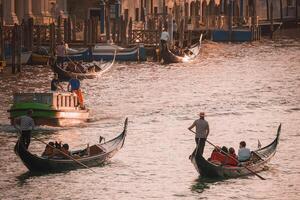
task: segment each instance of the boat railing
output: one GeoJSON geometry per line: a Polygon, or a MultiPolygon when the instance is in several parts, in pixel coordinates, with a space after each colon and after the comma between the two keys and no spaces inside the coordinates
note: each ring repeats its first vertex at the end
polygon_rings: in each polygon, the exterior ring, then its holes
{"type": "Polygon", "coordinates": [[[54,109],[77,109],[78,101],[77,95],[75,93],[65,92],[50,92],[48,93],[16,93],[13,98],[14,104],[17,103],[39,103],[51,105],[54,109]]]}

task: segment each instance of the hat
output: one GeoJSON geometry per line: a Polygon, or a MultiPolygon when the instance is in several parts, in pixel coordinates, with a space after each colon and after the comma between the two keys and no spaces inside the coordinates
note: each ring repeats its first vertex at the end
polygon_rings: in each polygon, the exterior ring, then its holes
{"type": "Polygon", "coordinates": [[[204,117],[205,115],[205,113],[204,112],[200,112],[199,115],[200,117],[204,117]]]}

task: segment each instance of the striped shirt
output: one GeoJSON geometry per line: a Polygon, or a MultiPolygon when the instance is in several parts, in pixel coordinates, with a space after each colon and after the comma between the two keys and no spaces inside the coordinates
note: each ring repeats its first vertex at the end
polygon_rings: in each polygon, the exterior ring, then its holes
{"type": "Polygon", "coordinates": [[[26,131],[33,130],[35,125],[34,122],[34,121],[31,117],[27,116],[21,116],[15,119],[20,122],[18,124],[21,131],[26,131]]]}

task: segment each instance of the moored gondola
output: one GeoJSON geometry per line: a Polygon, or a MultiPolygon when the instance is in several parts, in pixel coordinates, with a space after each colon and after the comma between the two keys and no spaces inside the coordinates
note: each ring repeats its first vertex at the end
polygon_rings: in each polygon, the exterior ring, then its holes
{"type": "Polygon", "coordinates": [[[177,55],[171,51],[170,50],[167,45],[162,46],[162,50],[161,55],[164,62],[164,64],[177,63],[188,62],[196,58],[200,53],[202,38],[202,33],[199,40],[199,41],[193,45],[189,48],[188,48],[184,51],[183,55],[177,55]]]}
{"type": "Polygon", "coordinates": [[[86,148],[85,149],[71,152],[71,156],[73,156],[73,159],[49,158],[43,157],[30,153],[24,146],[20,141],[20,137],[17,142],[14,149],[17,156],[21,159],[23,163],[30,171],[35,172],[56,172],[81,168],[83,168],[83,166],[90,167],[98,166],[104,163],[116,154],[124,145],[125,139],[127,133],[127,129],[128,119],[126,118],[123,131],[120,135],[113,139],[109,141],[103,143],[99,143],[86,148]],[[74,156],[77,155],[77,157],[74,156]]]}
{"type": "Polygon", "coordinates": [[[253,151],[255,156],[254,155],[248,163],[247,161],[247,165],[241,166],[236,166],[218,165],[206,160],[203,156],[196,153],[196,149],[192,154],[190,159],[201,176],[211,178],[231,178],[243,176],[253,174],[257,174],[255,173],[266,169],[266,165],[275,154],[276,152],[277,146],[279,142],[279,138],[281,130],[281,125],[279,125],[276,137],[273,142],[266,146],[257,150],[253,151]]]}

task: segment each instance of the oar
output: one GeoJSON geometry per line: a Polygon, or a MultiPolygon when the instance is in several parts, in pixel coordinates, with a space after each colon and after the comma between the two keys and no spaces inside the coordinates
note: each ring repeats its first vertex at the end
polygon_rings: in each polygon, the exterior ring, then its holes
{"type": "Polygon", "coordinates": [[[97,172],[93,170],[86,165],[79,161],[75,159],[69,155],[65,153],[59,149],[54,147],[39,139],[33,136],[31,136],[31,137],[44,144],[54,149],[56,149],[61,153],[77,163],[93,172],[95,173],[97,172]]]}
{"type": "MultiPolygon", "coordinates": [[[[219,148],[215,145],[206,139],[206,142],[213,146],[213,147],[217,148],[222,152],[224,153],[231,158],[238,162],[240,162],[235,158],[231,156],[231,155],[226,152],[225,152],[221,149],[219,148]]],[[[262,180],[266,180],[266,179],[255,172],[246,166],[241,166],[245,168],[253,174],[260,178],[262,180]]],[[[191,130],[190,131],[196,134],[197,133],[191,130]]]]}

